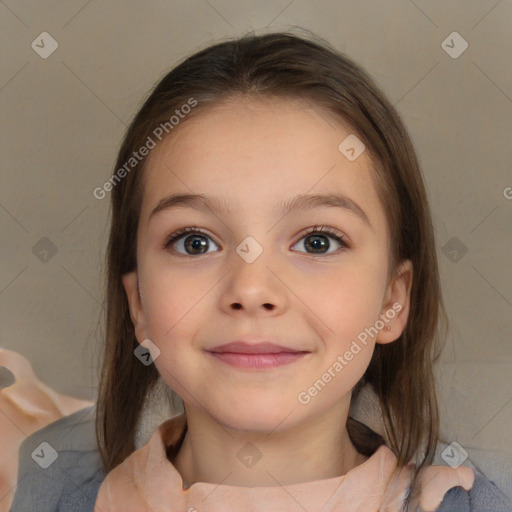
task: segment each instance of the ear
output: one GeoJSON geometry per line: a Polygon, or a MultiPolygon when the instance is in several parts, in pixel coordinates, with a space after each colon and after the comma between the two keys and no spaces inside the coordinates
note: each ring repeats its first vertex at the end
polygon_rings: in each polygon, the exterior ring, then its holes
{"type": "Polygon", "coordinates": [[[388,286],[383,303],[383,308],[381,316],[385,325],[383,329],[381,329],[376,338],[376,343],[386,344],[394,341],[399,338],[406,326],[410,308],[410,293],[412,285],[413,273],[412,262],[409,260],[404,260],[400,265],[398,269],[397,274],[388,286]]]}
{"type": "Polygon", "coordinates": [[[146,328],[146,324],[139,291],[138,286],[138,275],[136,270],[123,275],[122,278],[123,285],[127,296],[129,307],[131,320],[134,327],[135,335],[139,343],[148,338],[146,328]]]}

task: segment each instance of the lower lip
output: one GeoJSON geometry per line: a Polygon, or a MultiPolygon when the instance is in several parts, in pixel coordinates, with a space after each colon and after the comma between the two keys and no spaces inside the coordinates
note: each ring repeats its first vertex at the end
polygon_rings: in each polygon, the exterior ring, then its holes
{"type": "Polygon", "coordinates": [[[264,369],[273,368],[293,363],[308,353],[306,352],[285,352],[270,354],[246,354],[226,352],[222,353],[218,352],[208,352],[214,357],[226,363],[236,367],[248,369],[264,369]]]}

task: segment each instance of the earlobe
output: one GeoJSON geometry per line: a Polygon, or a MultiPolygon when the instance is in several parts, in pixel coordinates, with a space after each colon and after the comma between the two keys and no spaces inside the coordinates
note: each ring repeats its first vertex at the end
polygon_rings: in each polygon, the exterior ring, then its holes
{"type": "Polygon", "coordinates": [[[413,272],[412,261],[406,260],[401,263],[397,272],[397,276],[390,284],[387,290],[382,312],[381,318],[385,325],[376,338],[376,343],[385,344],[390,343],[398,339],[401,335],[406,327],[410,309],[410,294],[412,287],[413,272]]]}
{"type": "Polygon", "coordinates": [[[125,290],[128,302],[131,320],[135,330],[136,339],[140,342],[147,338],[145,330],[145,321],[138,286],[138,279],[137,270],[123,275],[122,278],[123,285],[125,290]]]}

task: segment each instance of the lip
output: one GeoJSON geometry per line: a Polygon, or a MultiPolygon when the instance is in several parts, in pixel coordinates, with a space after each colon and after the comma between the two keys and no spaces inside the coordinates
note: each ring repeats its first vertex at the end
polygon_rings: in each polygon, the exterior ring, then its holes
{"type": "Polygon", "coordinates": [[[266,341],[250,343],[243,341],[235,341],[229,343],[217,346],[207,350],[214,358],[237,368],[259,370],[275,368],[293,363],[311,352],[309,351],[303,351],[287,347],[266,341]]]}
{"type": "Polygon", "coordinates": [[[286,347],[269,342],[249,343],[242,341],[235,341],[206,350],[209,352],[216,353],[230,353],[250,355],[260,354],[267,355],[273,355],[285,353],[290,354],[294,354],[308,352],[286,347]]]}
{"type": "Polygon", "coordinates": [[[209,352],[214,358],[237,368],[249,370],[249,369],[258,370],[277,368],[295,362],[310,352],[291,352],[269,353],[256,353],[250,354],[244,353],[222,352],[209,352]]]}

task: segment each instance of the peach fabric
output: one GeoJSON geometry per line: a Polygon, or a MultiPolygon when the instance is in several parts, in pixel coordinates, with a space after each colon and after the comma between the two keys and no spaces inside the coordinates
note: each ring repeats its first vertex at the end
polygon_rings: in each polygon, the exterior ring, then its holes
{"type": "MultiPolygon", "coordinates": [[[[19,462],[19,448],[24,439],[34,432],[59,419],[86,407],[93,405],[93,403],[57,393],[38,379],[35,374],[29,361],[21,355],[16,352],[0,348],[0,367],[6,367],[14,376],[14,383],[8,382],[2,383],[0,390],[0,512],[8,512],[12,502],[16,485],[19,462]]],[[[3,376],[8,373],[3,371],[3,376]]]]}
{"type": "MultiPolygon", "coordinates": [[[[249,512],[321,512],[393,512],[399,510],[404,498],[410,476],[410,468],[404,468],[386,493],[386,486],[396,465],[396,457],[388,447],[382,446],[362,464],[340,477],[282,486],[264,487],[243,487],[197,482],[184,490],[181,475],[165,455],[169,446],[176,448],[186,427],[186,415],[182,414],[163,423],[152,436],[148,444],[133,453],[121,464],[109,473],[100,487],[94,512],[223,512],[230,510],[249,512]]],[[[421,477],[422,486],[421,505],[424,511],[434,510],[441,502],[446,491],[459,484],[469,491],[473,483],[475,473],[469,468],[453,468],[432,466],[421,477]]]]}

